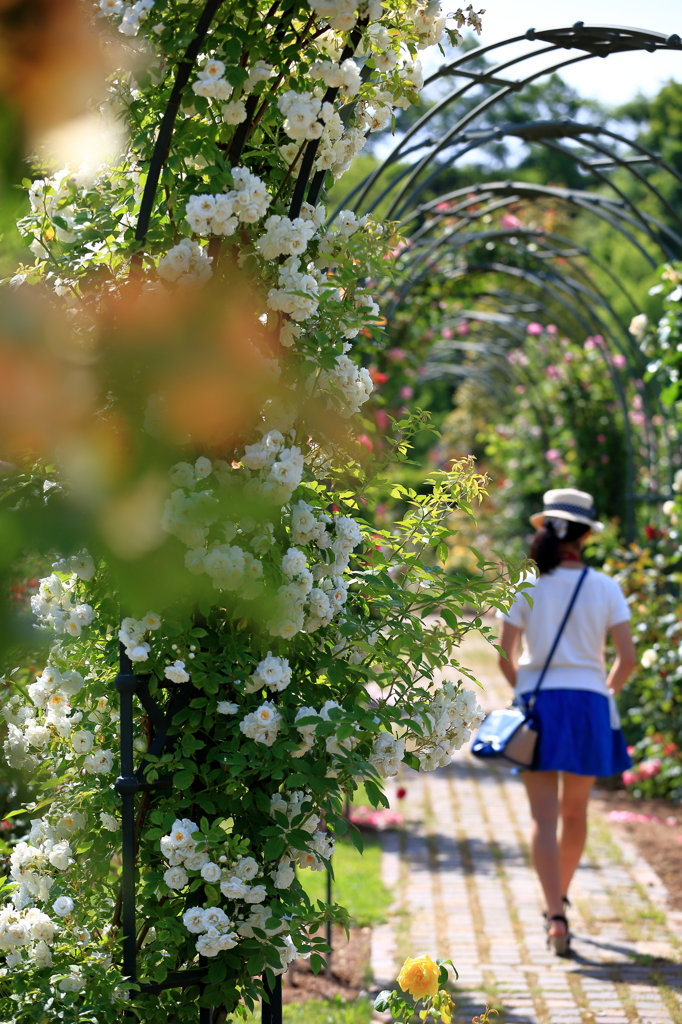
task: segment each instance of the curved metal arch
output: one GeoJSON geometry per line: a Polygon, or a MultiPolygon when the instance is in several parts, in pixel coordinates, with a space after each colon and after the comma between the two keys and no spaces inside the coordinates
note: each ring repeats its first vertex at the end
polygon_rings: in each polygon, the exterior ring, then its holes
{"type": "MultiPolygon", "coordinates": [[[[675,34],[669,36],[641,29],[599,25],[587,26],[581,21],[572,26],[538,31],[531,29],[524,34],[472,50],[448,65],[444,65],[425,81],[425,87],[442,77],[465,76],[470,80],[438,102],[411,127],[380,166],[366,180],[356,204],[357,210],[383,171],[398,159],[405,145],[431,120],[477,85],[483,84],[500,85],[501,88],[469,111],[431,147],[413,169],[403,190],[438,154],[459,131],[485,111],[514,92],[518,92],[535,80],[577,62],[598,56],[603,57],[613,53],[644,49],[650,52],[666,49],[682,49],[682,40],[675,34]],[[500,80],[499,74],[512,66],[561,50],[582,50],[580,55],[537,69],[525,78],[514,82],[500,80]],[[510,58],[481,73],[466,69],[467,63],[472,66],[488,53],[506,46],[523,41],[543,42],[547,45],[510,58]]],[[[397,204],[402,193],[395,199],[397,204]]]]}
{"type": "MultiPolygon", "coordinates": [[[[488,117],[495,106],[529,84],[574,63],[619,52],[682,50],[680,36],[612,26],[587,26],[580,21],[571,27],[532,31],[469,52],[436,70],[425,85],[447,78],[461,80],[422,115],[398,141],[384,161],[343,202],[361,213],[386,203],[389,217],[398,215],[410,245],[400,260],[409,282],[385,297],[388,317],[423,279],[439,269],[450,280],[493,273],[515,280],[535,295],[538,311],[549,298],[557,312],[586,333],[601,333],[606,343],[602,351],[621,408],[627,470],[625,491],[627,532],[632,537],[634,464],[633,428],[628,417],[626,395],[608,350],[624,353],[634,374],[641,375],[642,355],[601,286],[589,273],[589,266],[597,267],[624,291],[609,268],[586,248],[555,232],[533,231],[531,236],[541,241],[542,251],[530,253],[526,244],[515,245],[525,267],[482,258],[461,268],[446,265],[469,246],[496,238],[503,244],[514,236],[530,241],[531,231],[521,225],[507,231],[475,231],[481,217],[514,204],[549,199],[594,215],[619,234],[653,268],[662,260],[682,254],[682,216],[640,166],[646,162],[679,185],[682,175],[658,154],[608,127],[565,121],[491,126],[488,117]],[[424,191],[450,166],[475,149],[506,136],[514,136],[562,154],[602,183],[607,193],[509,181],[471,184],[424,202],[424,191]],[[614,181],[607,168],[624,169],[654,202],[654,213],[642,209],[630,196],[620,177],[614,181]],[[430,124],[461,102],[454,122],[426,138],[430,124]],[[503,48],[526,41],[529,45],[505,58],[503,48]],[[500,57],[494,65],[480,68],[481,59],[493,53],[500,57]],[[503,77],[512,68],[518,76],[516,81],[503,77]],[[556,264],[559,255],[567,261],[562,268],[556,264]],[[412,163],[395,166],[409,155],[412,163]],[[454,224],[443,225],[444,220],[458,218],[454,224]],[[526,66],[531,59],[538,67],[526,66]]],[[[654,430],[650,422],[653,409],[667,417],[656,389],[647,385],[642,392],[647,417],[643,440],[653,465],[657,446],[671,448],[667,432],[654,430]]],[[[504,302],[502,291],[485,293],[495,306],[504,302]]],[[[529,304],[513,291],[515,309],[529,304]]],[[[495,329],[506,334],[500,321],[495,329]]]]}
{"type": "MultiPolygon", "coordinates": [[[[463,276],[472,273],[502,273],[521,279],[551,294],[556,302],[590,333],[589,316],[593,317],[596,323],[602,324],[590,306],[586,306],[587,318],[580,309],[583,304],[581,296],[558,274],[554,275],[556,281],[550,282],[545,277],[533,273],[525,269],[499,263],[480,263],[462,268],[458,275],[456,270],[452,277],[463,276]],[[573,301],[561,294],[561,288],[556,286],[558,278],[573,301]]],[[[601,348],[605,364],[620,405],[626,453],[626,493],[631,494],[634,481],[634,455],[631,426],[628,416],[627,401],[621,381],[605,353],[601,348]]],[[[598,333],[606,335],[611,333],[604,325],[598,333]]],[[[628,506],[628,516],[633,512],[628,506]]]]}
{"type": "MultiPolygon", "coordinates": [[[[385,314],[390,316],[416,283],[434,268],[443,257],[442,248],[447,244],[449,253],[465,249],[468,245],[495,239],[506,241],[517,236],[549,239],[565,244],[577,252],[572,255],[581,255],[600,263],[592,254],[563,236],[542,230],[530,229],[508,228],[506,229],[493,229],[461,235],[454,241],[459,244],[453,245],[452,235],[440,237],[427,249],[416,253],[409,268],[414,269],[420,264],[424,264],[434,252],[439,252],[438,256],[424,267],[424,271],[415,277],[410,277],[385,314]]],[[[632,345],[632,340],[625,324],[613,308],[599,287],[590,280],[591,288],[585,288],[586,293],[604,307],[621,329],[629,349],[632,345]]],[[[521,252],[531,263],[544,257],[525,247],[521,252]]],[[[551,258],[566,258],[573,267],[565,253],[557,250],[545,249],[547,256],[551,258]]],[[[565,276],[554,269],[554,276],[564,279],[565,276]]],[[[588,276],[580,268],[574,267],[581,276],[588,276]]],[[[616,341],[616,347],[624,354],[623,346],[616,341]]],[[[633,349],[635,355],[640,356],[639,349],[633,349]]],[[[576,282],[575,288],[582,287],[576,282]]]]}
{"type": "MultiPolygon", "coordinates": [[[[590,280],[591,288],[598,293],[599,300],[598,305],[602,306],[620,327],[620,331],[614,334],[601,323],[600,329],[607,337],[611,337],[616,346],[626,357],[635,371],[641,376],[642,369],[640,352],[624,323],[616,313],[601,289],[590,280]],[[619,338],[625,339],[626,347],[619,343],[619,338]]],[[[670,410],[661,406],[659,388],[647,389],[643,395],[645,402],[645,411],[647,415],[647,424],[654,414],[662,415],[665,421],[670,420],[670,410]]],[[[473,234],[467,241],[475,242],[484,237],[523,235],[537,237],[548,237],[550,233],[537,229],[533,231],[517,227],[493,232],[480,232],[473,234]]],[[[454,210],[444,211],[439,219],[447,218],[468,204],[480,205],[480,196],[471,196],[471,190],[458,190],[458,193],[467,192],[467,199],[454,210]]],[[[435,244],[427,250],[426,256],[440,245],[452,240],[452,234],[459,232],[464,225],[458,225],[451,230],[448,235],[436,240],[435,244]]],[[[550,252],[546,254],[550,257],[560,255],[564,256],[573,270],[581,276],[585,276],[585,271],[574,261],[574,257],[568,257],[563,253],[550,252]]],[[[423,225],[412,237],[411,242],[424,235],[435,226],[435,219],[429,224],[423,225]]],[[[552,236],[575,249],[581,249],[577,244],[560,236],[552,236]]],[[[600,263],[589,251],[583,249],[581,254],[596,263],[600,263]]],[[[470,219],[476,219],[485,213],[486,207],[482,206],[470,219]]],[[[537,254],[532,254],[526,250],[525,255],[533,260],[538,259],[537,254]]],[[[428,204],[432,210],[434,205],[442,201],[442,197],[428,204]]],[[[620,286],[606,266],[600,266],[620,286]]],[[[419,261],[419,252],[413,261],[413,266],[419,261]]],[[[409,289],[404,289],[400,298],[404,298],[409,289]]],[[[670,448],[669,440],[665,437],[665,447],[670,448]]],[[[427,269],[432,269],[438,260],[432,262],[427,269]]],[[[398,303],[393,302],[391,313],[395,309],[398,303]]],[[[511,195],[509,203],[518,197],[511,195]]],[[[571,280],[563,275],[559,275],[566,281],[571,280]]],[[[634,242],[628,232],[623,232],[634,242]]],[[[482,184],[481,188],[485,190],[486,186],[482,184]]],[[[422,278],[421,273],[416,280],[422,278]]]]}
{"type": "MultiPolygon", "coordinates": [[[[599,334],[615,342],[615,337],[610,327],[597,313],[595,308],[599,303],[590,302],[595,296],[584,286],[554,269],[552,273],[534,271],[527,267],[520,267],[495,261],[483,264],[467,264],[466,268],[462,268],[462,275],[485,266],[490,272],[506,274],[526,282],[545,291],[589,334],[599,334]],[[565,298],[566,294],[572,298],[571,303],[565,298]]],[[[435,262],[423,270],[417,279],[422,279],[434,268],[435,262]]],[[[386,314],[390,316],[392,310],[386,314]]]]}
{"type": "MultiPolygon", "coordinates": [[[[663,406],[660,400],[660,388],[656,387],[652,388],[650,382],[649,387],[645,389],[642,396],[647,417],[647,435],[654,415],[661,415],[665,421],[669,421],[671,416],[670,410],[663,406]]],[[[492,314],[488,311],[465,311],[459,310],[452,322],[460,321],[464,318],[482,322],[494,321],[500,327],[503,321],[512,319],[517,323],[528,323],[517,316],[512,318],[507,311],[500,314],[492,314]]],[[[500,300],[508,304],[510,297],[518,298],[518,293],[502,293],[498,294],[487,292],[475,294],[475,298],[486,297],[500,300]]],[[[656,437],[646,436],[646,442],[652,455],[652,460],[656,460],[656,452],[658,448],[656,437]]],[[[525,330],[521,329],[518,333],[514,334],[507,328],[501,327],[505,332],[522,344],[525,339],[525,330]]],[[[664,446],[669,456],[672,452],[672,441],[664,434],[664,446]]],[[[616,317],[623,329],[624,336],[631,340],[621,321],[616,317]]],[[[605,338],[612,337],[616,340],[616,336],[609,331],[605,333],[605,338]]],[[[538,302],[535,309],[542,309],[538,302]]],[[[608,303],[603,303],[612,312],[608,303]]],[[[610,375],[613,376],[613,368],[610,375]]]]}
{"type": "MultiPolygon", "coordinates": [[[[559,235],[554,237],[565,242],[574,249],[576,249],[609,277],[616,288],[629,303],[634,314],[638,314],[639,310],[630,293],[607,264],[597,257],[589,250],[579,245],[571,240],[559,235]]],[[[466,218],[467,223],[462,222],[462,227],[466,227],[469,223],[488,215],[493,211],[501,209],[511,204],[512,200],[508,199],[502,202],[492,203],[475,212],[475,217],[466,218]]],[[[511,239],[516,235],[524,235],[536,237],[548,237],[548,233],[543,228],[521,228],[507,229],[511,239]]],[[[450,237],[455,233],[459,233],[460,228],[457,226],[452,228],[450,234],[442,237],[450,237]]],[[[584,274],[584,270],[577,265],[572,264],[579,273],[584,274]]],[[[565,253],[561,253],[562,258],[568,258],[565,253]]],[[[415,240],[416,234],[411,241],[415,240]]],[[[424,233],[421,237],[425,237],[424,233]]]]}
{"type": "Polygon", "coordinates": [[[472,196],[471,205],[487,199],[486,192],[509,196],[511,202],[517,202],[524,198],[535,200],[545,197],[562,200],[588,211],[608,223],[625,237],[640,253],[653,269],[657,266],[657,262],[641,245],[632,234],[621,226],[617,218],[636,228],[640,226],[622,209],[620,204],[596,193],[591,193],[554,186],[546,186],[523,182],[502,181],[504,182],[479,183],[453,191],[424,204],[413,211],[408,219],[401,222],[401,228],[425,212],[442,219],[452,215],[452,211],[436,211],[436,206],[459,196],[472,196]]]}
{"type": "MultiPolygon", "coordinates": [[[[564,244],[575,252],[569,255],[565,252],[545,250],[547,256],[551,258],[565,258],[580,276],[586,276],[586,271],[578,265],[571,262],[576,255],[583,256],[604,272],[631,302],[633,310],[637,313],[637,308],[632,301],[630,295],[607,265],[590,251],[564,236],[538,228],[526,228],[522,227],[484,230],[466,235],[460,234],[459,227],[454,227],[449,233],[438,238],[427,248],[410,248],[415,255],[410,266],[415,267],[437,249],[452,241],[454,235],[465,241],[461,247],[471,241],[499,238],[513,244],[512,240],[518,236],[533,239],[549,239],[560,244],[564,244]]],[[[593,287],[606,305],[616,321],[620,324],[630,340],[629,343],[632,348],[632,340],[621,319],[608,302],[601,288],[593,283],[593,287]]],[[[545,258],[526,247],[523,252],[531,259],[545,258]]],[[[400,267],[404,254],[401,254],[397,262],[400,267]]],[[[478,214],[483,217],[486,213],[485,208],[478,214]]],[[[634,349],[638,355],[640,349],[634,349]]]]}
{"type": "MultiPolygon", "coordinates": [[[[641,228],[655,244],[661,248],[667,259],[677,255],[661,238],[661,233],[669,235],[678,246],[678,251],[682,250],[682,237],[670,228],[650,216],[646,217],[633,201],[592,162],[570,149],[558,145],[554,140],[558,138],[572,138],[580,141],[582,145],[608,157],[613,165],[628,170],[668,211],[682,228],[682,216],[665,199],[657,188],[637,171],[626,159],[598,144],[588,136],[601,134],[600,127],[572,122],[534,122],[524,125],[505,125],[483,132],[467,133],[460,139],[467,142],[452,158],[453,163],[485,142],[497,140],[506,136],[521,138],[529,141],[529,129],[534,129],[534,141],[567,157],[599,178],[620,198],[620,202],[632,212],[634,221],[640,221],[641,228]],[[656,225],[658,230],[654,232],[648,221],[656,225]]],[[[439,163],[426,178],[419,182],[400,208],[395,203],[390,212],[400,217],[415,199],[447,169],[439,163]]],[[[378,204],[390,191],[392,182],[376,200],[378,204]]],[[[654,165],[662,166],[662,161],[653,160],[654,165]]]]}

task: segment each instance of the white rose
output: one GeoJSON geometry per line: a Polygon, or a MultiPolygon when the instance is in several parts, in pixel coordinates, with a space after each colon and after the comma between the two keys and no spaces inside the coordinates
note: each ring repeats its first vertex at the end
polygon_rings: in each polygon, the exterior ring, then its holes
{"type": "Polygon", "coordinates": [[[246,108],[243,100],[238,100],[227,103],[223,106],[221,112],[225,123],[231,125],[235,125],[243,122],[246,118],[246,108]]]}
{"type": "Polygon", "coordinates": [[[646,331],[648,324],[648,319],[647,315],[642,313],[633,317],[629,326],[629,332],[635,337],[637,341],[641,341],[646,331]]]}
{"type": "Polygon", "coordinates": [[[85,981],[79,974],[71,974],[59,980],[58,989],[63,992],[77,993],[83,990],[85,986],[85,981]]]}
{"type": "Polygon", "coordinates": [[[216,710],[219,714],[230,715],[235,714],[239,710],[239,706],[235,703],[227,701],[221,701],[217,703],[216,710]]]}
{"type": "Polygon", "coordinates": [[[210,861],[201,868],[201,876],[206,882],[211,883],[218,881],[221,877],[221,869],[218,864],[210,861]]]}
{"type": "Polygon", "coordinates": [[[84,684],[84,679],[82,675],[75,670],[66,670],[61,675],[61,679],[59,685],[61,690],[68,696],[72,696],[78,693],[82,688],[84,684]]]}
{"type": "Polygon", "coordinates": [[[204,922],[204,912],[202,908],[198,907],[192,907],[185,911],[182,919],[184,924],[188,931],[194,934],[199,934],[205,930],[206,926],[204,922]]]}
{"type": "Polygon", "coordinates": [[[242,857],[236,865],[236,870],[238,877],[248,882],[257,876],[259,869],[257,861],[252,857],[242,857]]]}
{"type": "Polygon", "coordinates": [[[200,935],[196,943],[196,949],[199,954],[206,957],[210,957],[217,956],[220,951],[220,947],[218,943],[220,935],[213,936],[205,934],[200,935]]]}
{"type": "Polygon", "coordinates": [[[185,870],[179,866],[175,866],[167,869],[163,877],[164,881],[169,888],[178,890],[184,888],[187,884],[189,879],[185,870]]]}
{"type": "Polygon", "coordinates": [[[189,681],[190,677],[185,668],[185,661],[178,660],[173,664],[166,667],[164,674],[166,678],[175,683],[181,684],[189,681]]]}
{"type": "Polygon", "coordinates": [[[658,659],[657,652],[653,649],[648,649],[643,652],[640,660],[642,666],[646,669],[653,667],[656,663],[658,659]]]}
{"type": "Polygon", "coordinates": [[[240,879],[236,877],[232,877],[221,882],[220,889],[221,893],[227,898],[232,899],[242,899],[247,892],[249,887],[240,879]]]}
{"type": "MultiPolygon", "coordinates": [[[[196,871],[200,871],[209,862],[210,858],[206,850],[199,853],[195,852],[185,856],[184,859],[184,864],[186,869],[196,871]]],[[[172,865],[173,861],[170,862],[172,865]]]]}
{"type": "Polygon", "coordinates": [[[100,819],[104,828],[109,831],[114,832],[119,830],[119,823],[115,817],[103,811],[100,814],[100,819]]]}
{"type": "Polygon", "coordinates": [[[64,895],[57,898],[53,904],[53,911],[60,917],[66,917],[70,915],[74,908],[74,901],[69,897],[64,895]]]}
{"type": "Polygon", "coordinates": [[[32,906],[26,913],[24,920],[24,925],[34,940],[49,943],[53,941],[54,937],[60,930],[60,926],[47,915],[36,908],[32,906]]]}
{"type": "Polygon", "coordinates": [[[107,773],[112,770],[114,759],[113,751],[96,748],[90,753],[86,757],[83,765],[86,772],[93,774],[102,774],[107,773]]]}
{"type": "Polygon", "coordinates": [[[278,866],[277,870],[269,874],[276,888],[284,889],[290,887],[295,877],[295,872],[293,867],[286,861],[282,861],[278,866]]]}
{"type": "Polygon", "coordinates": [[[266,889],[264,885],[251,886],[244,897],[244,901],[248,904],[260,904],[266,899],[267,893],[266,889]]]}
{"type": "Polygon", "coordinates": [[[204,930],[213,929],[229,928],[231,923],[225,912],[220,907],[209,907],[202,911],[204,930]]]}
{"type": "Polygon", "coordinates": [[[76,753],[86,753],[91,750],[94,744],[94,734],[87,730],[81,730],[72,734],[71,740],[73,748],[76,753]]]}
{"type": "Polygon", "coordinates": [[[69,844],[65,842],[56,843],[48,855],[48,860],[53,866],[60,870],[66,870],[69,866],[71,862],[71,856],[72,852],[69,844]]]}
{"type": "Polygon", "coordinates": [[[138,644],[127,649],[126,653],[132,662],[142,662],[148,660],[150,650],[150,646],[147,642],[142,644],[138,644]]]}
{"type": "Polygon", "coordinates": [[[82,626],[87,626],[91,624],[94,618],[94,609],[88,604],[83,603],[76,606],[71,613],[71,618],[77,622],[82,626]]]}
{"type": "Polygon", "coordinates": [[[179,487],[190,487],[195,481],[194,468],[190,463],[184,462],[179,462],[170,469],[169,474],[172,482],[179,487]]]}

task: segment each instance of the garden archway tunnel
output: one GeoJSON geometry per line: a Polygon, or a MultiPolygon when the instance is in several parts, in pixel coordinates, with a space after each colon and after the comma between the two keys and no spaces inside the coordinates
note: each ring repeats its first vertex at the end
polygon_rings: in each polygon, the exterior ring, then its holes
{"type": "Polygon", "coordinates": [[[398,283],[384,283],[381,309],[389,321],[424,281],[439,275],[456,289],[466,282],[467,299],[477,281],[474,308],[460,309],[453,323],[476,323],[476,340],[449,339],[431,346],[425,371],[427,376],[448,375],[456,379],[486,371],[476,361],[504,360],[510,349],[523,345],[529,321],[552,319],[568,334],[603,338],[604,371],[611,376],[620,411],[626,468],[622,496],[628,537],[633,535],[635,502],[660,502],[670,491],[675,434],[655,383],[646,379],[647,360],[632,335],[622,309],[637,313],[627,286],[593,248],[547,226],[526,227],[516,213],[551,201],[569,217],[588,214],[620,236],[645,264],[653,269],[662,262],[682,258],[682,214],[665,192],[682,184],[681,173],[653,150],[605,125],[565,119],[496,124],[494,118],[503,101],[543,78],[578,62],[636,51],[682,50],[681,37],[642,30],[577,22],[572,27],[535,31],[471,50],[440,68],[426,80],[426,86],[450,80],[454,87],[425,110],[395,144],[386,158],[339,205],[363,214],[381,209],[396,220],[407,244],[397,256],[398,283]],[[597,183],[590,189],[514,180],[478,181],[438,194],[439,181],[478,149],[507,139],[541,147],[572,162],[582,175],[597,183]],[[644,419],[639,438],[633,438],[622,371],[638,382],[644,419]],[[642,459],[649,465],[648,486],[637,493],[637,469],[642,459]],[[623,297],[620,311],[616,310],[603,281],[623,297]]]}

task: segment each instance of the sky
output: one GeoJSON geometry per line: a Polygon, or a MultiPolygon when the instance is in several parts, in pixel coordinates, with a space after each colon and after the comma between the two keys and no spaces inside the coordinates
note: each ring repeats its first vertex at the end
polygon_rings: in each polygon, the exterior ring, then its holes
{"type": "MultiPolygon", "coordinates": [[[[487,44],[524,33],[530,27],[538,29],[570,26],[580,19],[588,24],[617,25],[647,29],[667,34],[677,33],[682,37],[682,0],[658,0],[650,4],[643,4],[640,0],[528,0],[478,0],[474,5],[476,9],[484,8],[482,43],[487,44]]],[[[645,52],[612,55],[606,59],[596,58],[562,71],[564,79],[587,97],[596,99],[608,105],[626,102],[639,91],[652,96],[670,77],[682,82],[682,50],[650,54],[645,52]]]]}

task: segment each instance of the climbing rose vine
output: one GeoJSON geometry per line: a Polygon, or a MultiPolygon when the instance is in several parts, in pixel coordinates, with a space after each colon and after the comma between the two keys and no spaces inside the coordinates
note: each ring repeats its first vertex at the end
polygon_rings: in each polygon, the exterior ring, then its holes
{"type": "MultiPolygon", "coordinates": [[[[429,478],[421,493],[395,486],[405,514],[385,532],[368,527],[375,478],[408,456],[410,435],[424,426],[420,413],[398,423],[394,445],[368,467],[359,456],[352,425],[373,392],[364,357],[382,343],[381,321],[372,290],[397,242],[392,227],[343,210],[330,224],[322,200],[325,188],[344,173],[371,133],[416,100],[423,81],[418,52],[481,22],[471,6],[448,27],[438,4],[342,0],[262,4],[101,0],[95,16],[130,49],[130,66],[111,78],[108,116],[125,117],[130,141],[121,159],[105,166],[80,165],[35,178],[29,189],[30,211],[20,223],[37,261],[14,276],[14,289],[53,289],[81,367],[102,360],[101,399],[92,436],[108,425],[121,449],[137,445],[153,463],[149,494],[162,493],[162,511],[140,532],[134,504],[103,515],[99,542],[55,553],[30,602],[45,652],[27,657],[8,675],[3,706],[6,760],[34,786],[23,835],[13,846],[0,917],[0,949],[12,978],[11,1022],[48,1019],[118,1021],[126,1011],[141,1020],[195,1021],[198,1003],[216,1008],[216,1021],[245,1013],[261,993],[261,974],[279,975],[293,959],[310,955],[317,970],[326,946],[317,932],[324,919],[346,920],[343,908],[311,903],[298,880],[299,871],[329,868],[335,837],[348,831],[342,806],[361,781],[374,805],[385,801],[381,783],[404,763],[428,771],[446,763],[482,718],[474,693],[464,688],[455,646],[485,608],[503,606],[515,591],[496,566],[483,565],[473,579],[446,576],[441,564],[452,511],[469,508],[485,485],[467,460],[429,478]],[[146,338],[176,310],[196,309],[193,373],[206,385],[201,317],[217,296],[239,292],[243,303],[218,340],[243,355],[234,398],[256,378],[263,390],[254,414],[247,403],[225,428],[225,399],[194,420],[163,372],[152,380],[125,339],[133,323],[146,338]],[[121,973],[119,716],[116,688],[119,655],[138,677],[134,743],[138,777],[148,788],[136,798],[138,978],[162,983],[170,971],[205,969],[203,988],[142,994],[121,973]],[[158,600],[148,602],[149,572],[130,588],[137,550],[153,550],[158,600]],[[118,341],[115,373],[102,346],[103,322],[118,341]]],[[[79,492],[68,458],[45,491],[79,492]]]]}

